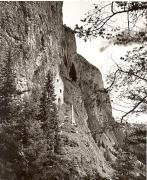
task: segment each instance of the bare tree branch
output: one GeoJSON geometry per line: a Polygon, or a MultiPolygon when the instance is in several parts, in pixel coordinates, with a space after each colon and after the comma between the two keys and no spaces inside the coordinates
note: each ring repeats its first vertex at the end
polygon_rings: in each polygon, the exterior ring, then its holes
{"type": "Polygon", "coordinates": [[[117,111],[123,112],[124,113],[128,113],[122,110],[118,109],[117,109],[113,107],[111,108],[117,111]]]}
{"type": "Polygon", "coordinates": [[[147,97],[147,95],[143,97],[141,101],[140,101],[129,111],[124,115],[123,115],[121,119],[121,124],[124,118],[125,117],[129,114],[133,112],[147,97]]]}
{"type": "Polygon", "coordinates": [[[114,77],[112,82],[110,86],[107,88],[105,89],[108,91],[111,89],[114,84],[116,80],[116,76],[119,71],[118,69],[117,69],[114,74],[114,77]]]}
{"type": "Polygon", "coordinates": [[[131,72],[129,71],[125,71],[121,69],[118,69],[118,71],[125,73],[127,73],[129,75],[130,72],[131,74],[132,75],[146,82],[147,82],[147,79],[140,76],[136,74],[132,71],[131,72]]]}

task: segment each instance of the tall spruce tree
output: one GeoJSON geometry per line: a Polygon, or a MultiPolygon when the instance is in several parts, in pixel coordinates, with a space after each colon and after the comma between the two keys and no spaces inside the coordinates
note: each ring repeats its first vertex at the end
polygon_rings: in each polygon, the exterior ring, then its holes
{"type": "Polygon", "coordinates": [[[1,69],[0,78],[1,82],[0,89],[0,105],[1,103],[0,110],[0,121],[1,119],[0,123],[8,122],[10,120],[10,116],[11,116],[13,111],[12,108],[11,103],[12,105],[12,99],[13,99],[16,92],[16,90],[14,84],[14,75],[12,67],[11,53],[9,50],[7,57],[6,57],[1,65],[1,69]]]}
{"type": "Polygon", "coordinates": [[[42,91],[42,96],[40,100],[40,112],[38,116],[39,119],[42,123],[42,128],[47,138],[48,142],[49,157],[52,153],[56,153],[58,150],[58,143],[59,139],[58,134],[58,113],[57,106],[55,102],[56,98],[56,96],[54,92],[53,77],[50,71],[49,71],[47,75],[45,84],[44,89],[43,93],[42,91]]]}
{"type": "Polygon", "coordinates": [[[19,117],[18,108],[19,110],[18,102],[16,102],[16,89],[14,83],[15,77],[13,71],[13,64],[11,56],[11,51],[9,50],[7,55],[2,62],[1,66],[0,79],[1,82],[0,87],[0,167],[0,178],[3,179],[15,179],[16,177],[14,171],[13,172],[14,163],[19,159],[18,154],[19,145],[17,137],[17,132],[15,131],[16,121],[17,121],[19,117]]]}
{"type": "Polygon", "coordinates": [[[44,173],[44,163],[46,162],[47,156],[47,141],[44,135],[43,131],[41,127],[41,122],[37,119],[36,118],[36,110],[34,105],[29,102],[25,102],[21,112],[21,121],[19,124],[19,129],[21,132],[21,145],[19,153],[20,153],[21,157],[20,167],[18,168],[17,169],[17,179],[36,180],[40,180],[44,173]]]}
{"type": "Polygon", "coordinates": [[[0,179],[5,180],[34,180],[41,179],[44,173],[44,164],[46,161],[48,153],[47,148],[47,139],[44,134],[41,123],[36,117],[36,107],[28,102],[24,102],[19,96],[15,87],[15,76],[13,70],[14,65],[13,64],[10,50],[7,56],[1,65],[0,78],[0,138],[0,179]]]}

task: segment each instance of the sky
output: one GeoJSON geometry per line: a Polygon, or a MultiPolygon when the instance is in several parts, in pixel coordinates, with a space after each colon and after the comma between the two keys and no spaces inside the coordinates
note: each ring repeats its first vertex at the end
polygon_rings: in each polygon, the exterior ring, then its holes
{"type": "MultiPolygon", "coordinates": [[[[101,38],[95,39],[94,38],[91,42],[89,41],[86,43],[81,39],[76,38],[77,44],[77,52],[82,55],[91,63],[100,69],[104,78],[107,71],[114,67],[114,62],[111,60],[119,59],[119,57],[124,55],[124,50],[126,53],[127,48],[126,48],[122,46],[120,52],[120,47],[111,45],[111,48],[107,48],[104,52],[100,52],[100,49],[103,47],[107,46],[108,43],[109,42],[101,38]]],[[[66,25],[72,28],[74,28],[76,23],[77,24],[81,22],[80,21],[86,12],[92,8],[95,1],[92,1],[79,0],[75,1],[65,1],[63,5],[63,20],[66,25]]]]}
{"type": "MultiPolygon", "coordinates": [[[[106,87],[106,81],[105,83],[106,75],[110,70],[114,69],[115,65],[114,61],[118,63],[119,63],[119,61],[120,57],[124,56],[126,52],[132,48],[132,46],[119,46],[111,44],[108,47],[109,42],[106,40],[99,37],[100,38],[94,39],[90,40],[92,41],[84,42],[82,39],[76,38],[77,48],[77,52],[87,59],[90,63],[94,65],[101,71],[104,82],[104,86],[106,87]],[[108,46],[104,51],[101,51],[102,48],[108,46]]],[[[97,2],[96,1],[84,0],[76,0],[72,1],[64,1],[63,6],[63,23],[70,27],[74,30],[75,24],[79,24],[81,19],[83,19],[84,15],[92,8],[93,8],[93,4],[97,2]]],[[[133,122],[137,123],[139,122],[143,122],[147,123],[147,118],[146,114],[141,116],[136,118],[136,117],[131,117],[131,123],[133,118],[133,122]]],[[[113,113],[114,117],[120,116],[121,112],[115,111],[113,108],[113,113]]],[[[119,109],[120,107],[115,105],[115,108],[119,109]]]]}

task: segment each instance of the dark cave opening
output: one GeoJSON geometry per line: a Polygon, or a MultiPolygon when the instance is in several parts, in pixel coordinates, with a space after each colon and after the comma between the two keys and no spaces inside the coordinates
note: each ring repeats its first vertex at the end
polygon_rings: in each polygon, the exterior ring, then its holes
{"type": "Polygon", "coordinates": [[[73,63],[72,62],[72,67],[71,65],[69,75],[72,80],[75,81],[77,80],[77,76],[75,67],[73,63]]]}

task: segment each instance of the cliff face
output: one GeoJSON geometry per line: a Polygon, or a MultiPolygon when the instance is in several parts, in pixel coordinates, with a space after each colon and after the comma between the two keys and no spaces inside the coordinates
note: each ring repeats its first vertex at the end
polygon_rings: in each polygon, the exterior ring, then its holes
{"type": "Polygon", "coordinates": [[[113,170],[109,164],[115,157],[116,151],[114,147],[121,143],[121,138],[120,131],[115,128],[115,123],[112,116],[111,107],[109,96],[104,88],[101,74],[99,70],[88,62],[76,52],[76,46],[75,37],[72,31],[68,27],[63,27],[62,20],[62,2],[0,2],[0,50],[1,48],[0,59],[1,65],[5,63],[9,54],[13,62],[13,69],[15,73],[15,84],[21,98],[29,100],[35,104],[39,103],[40,96],[43,89],[46,75],[50,69],[53,74],[56,97],[56,101],[59,111],[60,143],[61,149],[58,155],[65,162],[61,165],[70,172],[70,179],[82,179],[86,178],[95,179],[100,175],[104,177],[108,177],[112,175],[113,170]]]}
{"type": "Polygon", "coordinates": [[[113,132],[107,132],[109,136],[105,133],[100,133],[103,131],[113,118],[112,119],[111,107],[108,94],[103,91],[103,83],[100,71],[90,64],[81,56],[76,53],[76,44],[73,32],[68,28],[63,28],[62,23],[62,2],[1,2],[0,9],[0,50],[1,48],[0,59],[2,65],[5,62],[9,53],[13,64],[13,69],[15,73],[15,84],[22,99],[27,99],[35,104],[38,104],[48,70],[51,70],[54,76],[54,80],[56,99],[59,109],[60,130],[61,142],[61,150],[60,154],[61,158],[72,164],[72,168],[75,172],[73,176],[73,180],[75,175],[79,179],[88,175],[92,177],[97,173],[107,176],[111,173],[111,169],[105,159],[104,155],[106,151],[106,146],[108,146],[107,151],[111,148],[112,142],[115,143],[115,137],[113,132]]]}
{"type": "Polygon", "coordinates": [[[58,105],[61,113],[65,114],[61,121],[62,126],[61,129],[61,136],[70,143],[63,145],[62,150],[65,157],[69,159],[69,161],[74,162],[76,165],[75,169],[79,173],[78,177],[85,177],[89,174],[91,178],[95,178],[94,174],[99,174],[107,178],[113,171],[109,165],[108,161],[112,161],[112,159],[115,159],[115,152],[114,145],[118,145],[120,142],[117,136],[117,129],[114,131],[115,122],[112,116],[110,101],[108,93],[106,92],[104,88],[101,74],[99,70],[88,62],[80,55],[76,53],[76,45],[75,38],[73,32],[69,28],[65,27],[63,33],[62,43],[64,56],[63,61],[60,66],[60,73],[64,88],[62,91],[63,93],[63,103],[58,105]]]}
{"type": "Polygon", "coordinates": [[[23,95],[37,99],[44,81],[44,77],[49,69],[53,69],[53,73],[57,74],[58,65],[62,62],[61,48],[60,43],[62,31],[62,3],[48,2],[50,3],[40,2],[1,2],[0,9],[0,35],[1,37],[0,41],[1,57],[1,62],[4,62],[7,55],[9,53],[14,65],[14,69],[16,76],[16,85],[18,90],[22,92],[22,96],[23,95]]]}

